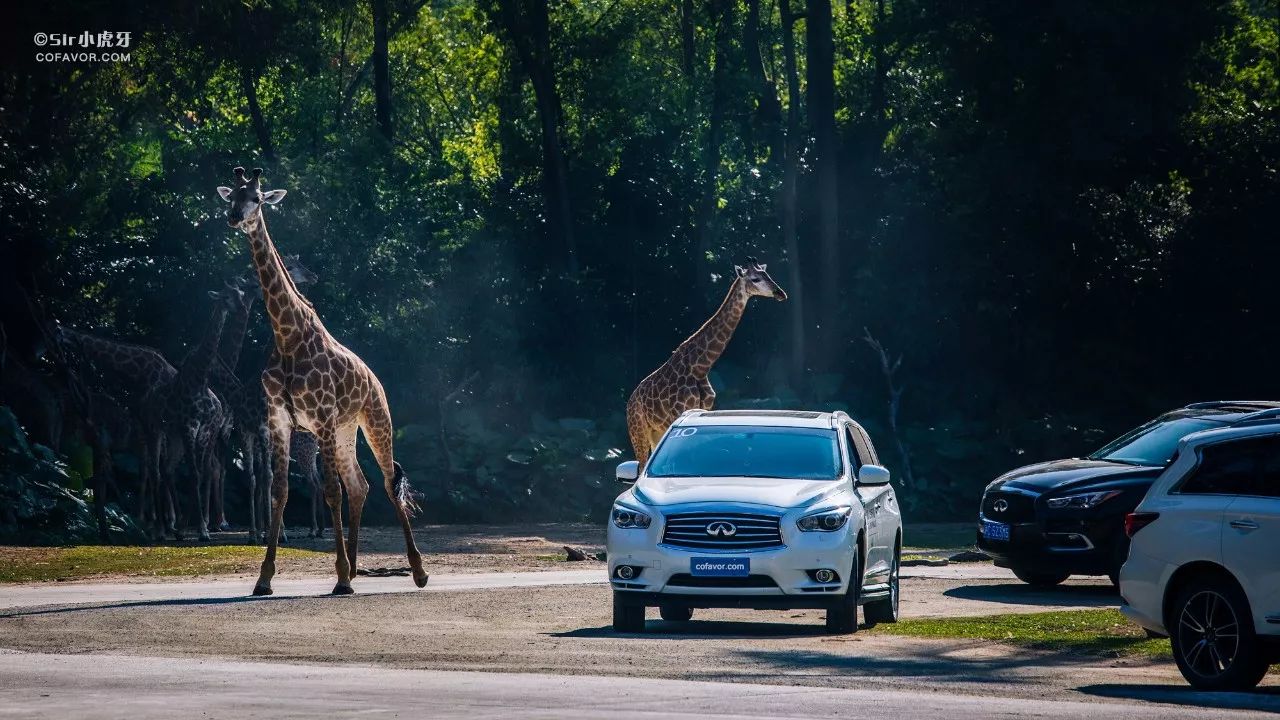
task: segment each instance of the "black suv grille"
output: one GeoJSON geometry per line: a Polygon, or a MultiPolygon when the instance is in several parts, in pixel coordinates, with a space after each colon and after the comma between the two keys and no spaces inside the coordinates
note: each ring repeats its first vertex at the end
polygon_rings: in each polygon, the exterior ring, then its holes
{"type": "Polygon", "coordinates": [[[662,542],[667,545],[695,549],[738,550],[760,549],[782,546],[778,516],[758,514],[718,512],[685,513],[668,516],[662,542]]]}
{"type": "Polygon", "coordinates": [[[745,577],[700,577],[687,574],[673,574],[668,581],[667,586],[701,588],[778,588],[777,584],[769,575],[749,575],[745,577]]]}
{"type": "Polygon", "coordinates": [[[985,493],[982,503],[982,512],[985,518],[990,520],[1009,523],[1028,522],[1034,521],[1035,517],[1034,503],[1036,498],[1018,493],[997,491],[985,493]]]}

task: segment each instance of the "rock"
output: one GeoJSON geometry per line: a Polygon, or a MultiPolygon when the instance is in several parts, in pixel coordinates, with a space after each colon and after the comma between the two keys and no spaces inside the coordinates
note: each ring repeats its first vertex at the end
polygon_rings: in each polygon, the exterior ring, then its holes
{"type": "Polygon", "coordinates": [[[565,545],[563,549],[567,552],[567,561],[583,561],[596,559],[595,556],[587,553],[581,549],[565,545]]]}
{"type": "Polygon", "coordinates": [[[950,563],[947,559],[933,558],[915,558],[901,561],[900,565],[903,567],[937,567],[946,566],[950,563]]]}
{"type": "Polygon", "coordinates": [[[949,561],[959,563],[980,562],[984,562],[992,559],[988,554],[979,551],[967,550],[953,555],[949,557],[949,561]]]}

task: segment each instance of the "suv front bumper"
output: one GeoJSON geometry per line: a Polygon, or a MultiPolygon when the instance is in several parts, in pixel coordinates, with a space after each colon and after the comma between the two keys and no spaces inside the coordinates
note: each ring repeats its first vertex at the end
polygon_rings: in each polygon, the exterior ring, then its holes
{"type": "Polygon", "coordinates": [[[996,566],[1014,569],[1050,570],[1079,575],[1108,575],[1117,571],[1127,552],[1128,542],[1123,533],[1123,521],[1110,516],[1081,520],[1051,519],[1046,525],[1036,522],[1009,524],[1010,536],[1008,541],[987,539],[982,533],[981,524],[976,532],[976,546],[991,556],[996,566]]]}
{"type": "Polygon", "coordinates": [[[827,607],[833,600],[847,592],[856,556],[856,536],[848,524],[835,532],[801,532],[795,525],[795,518],[789,513],[781,517],[782,546],[763,549],[731,551],[683,548],[662,543],[664,520],[661,513],[650,510],[655,515],[651,527],[644,529],[620,529],[610,522],[607,533],[607,549],[609,576],[613,589],[640,603],[655,605],[667,603],[699,607],[743,607],[764,609],[777,608],[827,607]],[[750,560],[749,576],[745,578],[698,577],[692,574],[693,558],[746,558],[750,560]],[[828,568],[838,574],[838,581],[824,584],[816,581],[808,571],[828,568]],[[620,579],[615,573],[620,564],[639,569],[639,574],[628,580],[620,579]]]}

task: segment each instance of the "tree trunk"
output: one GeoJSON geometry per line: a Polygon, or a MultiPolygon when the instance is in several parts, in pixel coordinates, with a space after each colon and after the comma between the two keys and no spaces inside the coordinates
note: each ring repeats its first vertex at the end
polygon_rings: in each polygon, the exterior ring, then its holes
{"type": "Polygon", "coordinates": [[[682,44],[682,70],[687,81],[692,85],[695,75],[695,59],[696,55],[694,5],[692,0],[681,0],[681,16],[680,20],[682,44]]]}
{"type": "Polygon", "coordinates": [[[784,70],[786,78],[788,103],[782,160],[784,168],[779,202],[781,227],[788,259],[788,282],[791,341],[790,363],[793,384],[805,376],[806,337],[802,261],[797,233],[797,201],[798,155],[800,124],[800,86],[797,68],[794,24],[796,19],[791,7],[791,0],[781,0],[779,7],[783,34],[784,70]]]}
{"type": "Polygon", "coordinates": [[[256,90],[256,77],[248,60],[243,59],[240,66],[240,77],[242,90],[247,102],[254,131],[264,158],[270,160],[274,159],[274,147],[272,142],[270,130],[260,105],[256,90]]]}
{"type": "Polygon", "coordinates": [[[500,19],[533,87],[540,125],[543,162],[543,188],[548,240],[559,245],[564,268],[571,274],[576,274],[578,267],[576,244],[568,186],[568,170],[562,131],[562,108],[556,84],[550,41],[548,0],[499,0],[500,19]]]}
{"type": "Polygon", "coordinates": [[[391,84],[389,70],[388,41],[388,0],[372,0],[372,11],[374,31],[374,47],[372,55],[374,74],[375,103],[377,124],[382,135],[389,141],[393,140],[391,84]]]}
{"type": "Polygon", "coordinates": [[[709,282],[709,273],[705,265],[715,243],[715,219],[718,194],[718,173],[721,160],[722,136],[727,104],[730,39],[733,7],[733,0],[709,0],[712,19],[715,25],[711,106],[708,121],[708,132],[703,151],[703,190],[697,216],[695,252],[695,266],[698,286],[705,289],[709,282]]]}
{"type": "Polygon", "coordinates": [[[816,212],[820,270],[821,332],[822,345],[833,348],[841,336],[839,321],[842,315],[838,287],[840,261],[838,239],[838,201],[837,172],[838,154],[835,119],[834,74],[834,46],[832,34],[832,9],[830,0],[809,0],[806,27],[807,50],[808,113],[814,141],[813,162],[815,173],[813,194],[816,212]]]}

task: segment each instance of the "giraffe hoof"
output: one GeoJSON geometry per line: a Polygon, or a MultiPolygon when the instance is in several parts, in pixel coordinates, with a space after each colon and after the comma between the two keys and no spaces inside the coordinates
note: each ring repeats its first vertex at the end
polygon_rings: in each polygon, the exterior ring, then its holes
{"type": "Polygon", "coordinates": [[[419,588],[423,588],[427,585],[429,578],[429,574],[424,572],[421,576],[415,575],[414,578],[415,585],[419,588]]]}
{"type": "Polygon", "coordinates": [[[337,583],[332,592],[333,595],[349,595],[354,594],[354,589],[349,584],[337,583]]]}
{"type": "Polygon", "coordinates": [[[273,594],[273,591],[271,587],[259,584],[254,587],[252,594],[254,596],[268,596],[273,594]]]}

